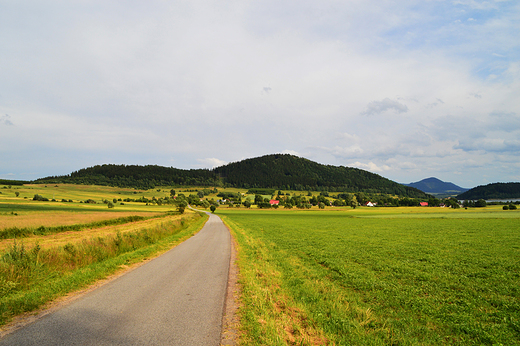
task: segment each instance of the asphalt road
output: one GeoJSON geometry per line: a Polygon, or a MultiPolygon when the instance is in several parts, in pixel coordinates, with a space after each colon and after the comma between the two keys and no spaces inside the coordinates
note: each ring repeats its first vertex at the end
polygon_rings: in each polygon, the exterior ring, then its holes
{"type": "Polygon", "coordinates": [[[219,345],[230,258],[230,233],[217,215],[211,215],[201,232],[159,257],[91,292],[54,313],[49,314],[1,339],[0,345],[186,345],[219,345]]]}

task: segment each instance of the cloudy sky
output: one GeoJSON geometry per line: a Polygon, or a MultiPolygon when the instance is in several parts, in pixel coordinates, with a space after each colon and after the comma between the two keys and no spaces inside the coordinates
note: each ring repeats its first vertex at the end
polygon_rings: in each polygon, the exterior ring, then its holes
{"type": "Polygon", "coordinates": [[[433,176],[467,188],[492,182],[520,181],[520,3],[516,0],[479,0],[217,1],[138,1],[54,0],[38,1],[0,0],[0,178],[29,180],[52,175],[61,175],[98,164],[153,164],[183,168],[207,168],[272,153],[291,153],[321,163],[362,168],[404,184],[433,176]]]}

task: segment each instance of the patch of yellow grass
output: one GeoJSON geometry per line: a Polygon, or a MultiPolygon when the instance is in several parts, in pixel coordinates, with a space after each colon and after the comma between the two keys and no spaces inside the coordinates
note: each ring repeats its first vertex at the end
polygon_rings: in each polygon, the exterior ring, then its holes
{"type": "MultiPolygon", "coordinates": [[[[43,236],[34,236],[17,240],[18,244],[22,243],[25,247],[32,248],[34,245],[39,244],[41,248],[47,248],[63,246],[69,243],[75,243],[80,242],[85,239],[89,239],[93,238],[102,237],[119,232],[124,233],[152,227],[162,223],[178,220],[188,217],[187,215],[174,215],[155,219],[143,220],[120,225],[105,226],[103,227],[88,229],[81,231],[72,231],[64,232],[43,236]]],[[[0,251],[4,250],[13,244],[14,240],[12,239],[8,239],[6,240],[0,241],[0,251]]],[[[117,214],[118,217],[122,215],[117,214]]]]}
{"type": "Polygon", "coordinates": [[[2,229],[14,227],[23,228],[36,228],[40,226],[48,227],[79,224],[86,224],[97,221],[113,219],[136,215],[146,217],[153,216],[157,214],[156,212],[115,212],[113,213],[101,211],[97,212],[79,212],[57,211],[32,211],[28,212],[20,211],[16,215],[10,214],[0,214],[0,230],[2,229]]]}

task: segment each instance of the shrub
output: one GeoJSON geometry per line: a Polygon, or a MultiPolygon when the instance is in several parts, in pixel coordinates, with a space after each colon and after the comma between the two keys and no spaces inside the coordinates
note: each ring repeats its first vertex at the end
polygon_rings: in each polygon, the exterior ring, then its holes
{"type": "Polygon", "coordinates": [[[517,206],[511,203],[508,207],[509,207],[509,210],[516,210],[517,208],[517,206]]]}
{"type": "Polygon", "coordinates": [[[42,196],[38,194],[35,194],[33,198],[33,200],[40,201],[49,201],[49,199],[42,196]]]}
{"type": "Polygon", "coordinates": [[[503,210],[509,210],[509,206],[508,205],[504,205],[503,208],[503,210]]]}

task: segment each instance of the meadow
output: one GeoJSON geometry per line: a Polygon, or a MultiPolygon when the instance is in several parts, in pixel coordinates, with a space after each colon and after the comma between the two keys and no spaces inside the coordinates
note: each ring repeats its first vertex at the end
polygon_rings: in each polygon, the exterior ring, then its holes
{"type": "Polygon", "coordinates": [[[242,290],[240,314],[241,326],[241,344],[250,345],[520,345],[520,211],[503,211],[498,207],[453,210],[446,208],[401,207],[397,208],[328,208],[324,210],[255,210],[218,208],[217,212],[231,229],[238,243],[240,279],[242,290]]]}

